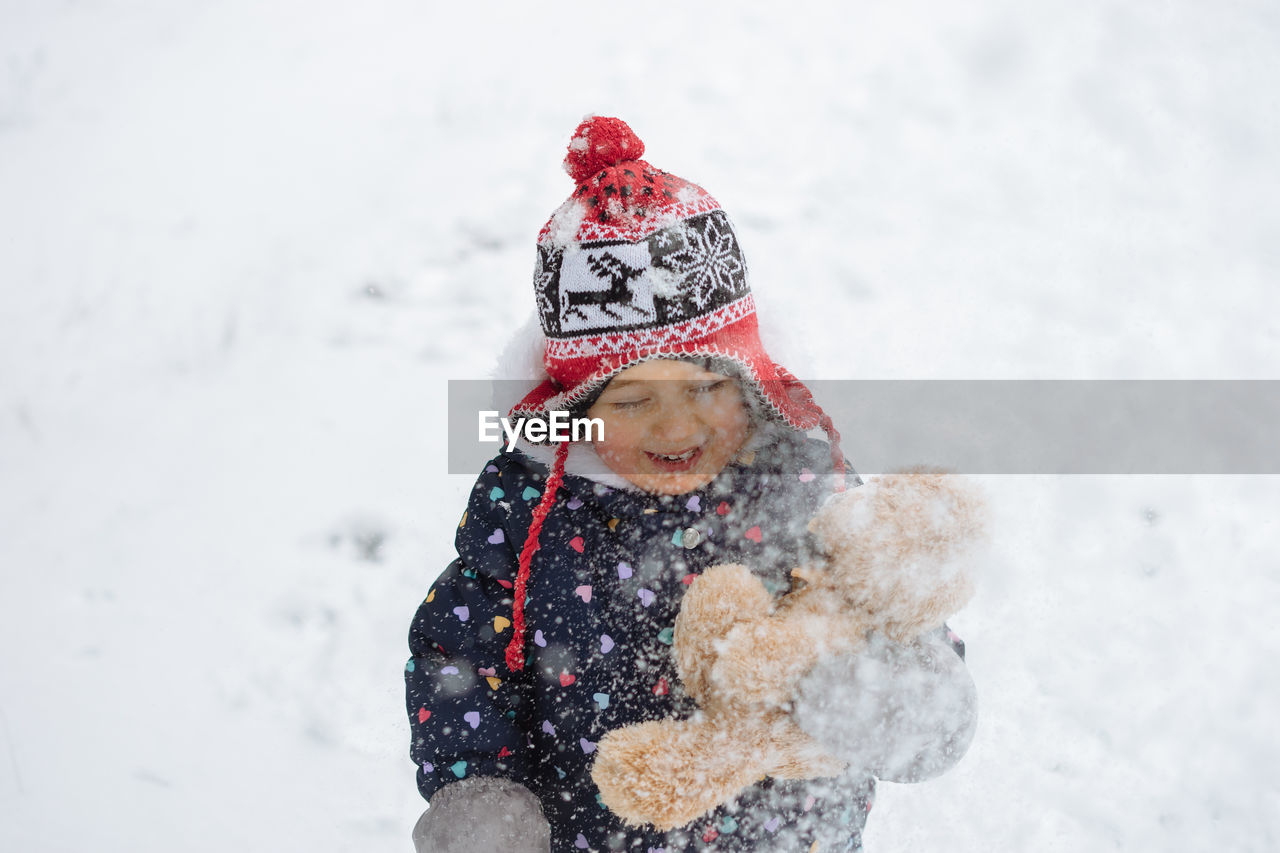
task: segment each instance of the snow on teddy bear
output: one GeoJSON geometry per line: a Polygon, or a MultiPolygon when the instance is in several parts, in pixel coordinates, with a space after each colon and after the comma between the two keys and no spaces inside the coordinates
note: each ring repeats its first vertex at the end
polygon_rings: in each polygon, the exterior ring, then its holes
{"type": "MultiPolygon", "coordinates": [[[[702,710],[691,718],[650,721],[613,730],[601,740],[592,773],[603,803],[626,822],[668,829],[682,826],[726,802],[763,777],[802,779],[839,775],[859,750],[841,746],[841,725],[866,727],[866,721],[829,708],[831,697],[849,696],[849,684],[815,690],[812,673],[842,671],[831,666],[879,643],[912,644],[963,606],[973,592],[973,561],[984,530],[984,505],[972,485],[957,476],[921,468],[877,477],[862,487],[834,496],[810,522],[825,559],[792,570],[797,587],[777,601],[746,566],[731,564],[713,566],[693,582],[683,601],[675,626],[674,652],[681,681],[702,710]]],[[[865,735],[849,731],[849,743],[865,742],[865,735]]]]}

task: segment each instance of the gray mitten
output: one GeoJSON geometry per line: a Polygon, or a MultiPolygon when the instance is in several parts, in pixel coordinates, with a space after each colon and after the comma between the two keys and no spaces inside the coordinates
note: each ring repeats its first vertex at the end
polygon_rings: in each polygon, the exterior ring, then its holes
{"type": "Polygon", "coordinates": [[[418,853],[550,853],[550,830],[537,798],[524,786],[505,778],[471,777],[439,789],[431,798],[428,808],[418,821],[412,834],[418,853]]]}
{"type": "Polygon", "coordinates": [[[962,660],[946,642],[925,638],[904,646],[876,635],[863,653],[822,661],[799,682],[792,718],[830,754],[848,762],[851,770],[862,769],[887,781],[914,782],[938,776],[956,764],[967,750],[976,729],[977,711],[976,688],[962,660]]]}

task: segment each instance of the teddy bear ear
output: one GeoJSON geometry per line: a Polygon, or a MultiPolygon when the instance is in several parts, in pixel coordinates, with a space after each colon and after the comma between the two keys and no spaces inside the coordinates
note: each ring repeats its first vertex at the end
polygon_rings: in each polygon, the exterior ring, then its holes
{"type": "Polygon", "coordinates": [[[815,584],[821,580],[822,574],[821,570],[812,566],[806,565],[795,568],[791,570],[791,577],[796,580],[799,580],[811,585],[815,584]]]}

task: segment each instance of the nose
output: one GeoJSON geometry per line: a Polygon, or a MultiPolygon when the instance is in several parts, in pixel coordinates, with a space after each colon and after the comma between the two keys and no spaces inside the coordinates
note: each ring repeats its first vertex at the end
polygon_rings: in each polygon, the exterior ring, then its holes
{"type": "Polygon", "coordinates": [[[651,435],[665,445],[668,450],[682,450],[681,442],[692,444],[699,434],[699,425],[697,419],[688,410],[687,406],[676,405],[664,407],[651,427],[651,435]]]}

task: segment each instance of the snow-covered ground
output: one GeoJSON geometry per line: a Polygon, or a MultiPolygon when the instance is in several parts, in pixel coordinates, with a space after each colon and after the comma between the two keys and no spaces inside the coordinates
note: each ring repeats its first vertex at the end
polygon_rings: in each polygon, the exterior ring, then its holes
{"type": "MultiPolygon", "coordinates": [[[[481,377],[530,308],[534,234],[571,187],[558,165],[572,127],[587,111],[624,116],[639,132],[654,164],[709,187],[736,219],[766,320],[807,341],[812,376],[830,378],[1280,378],[1280,13],[1273,2],[1047,0],[865,4],[603,4],[93,0],[0,0],[0,849],[7,851],[399,851],[418,809],[400,685],[408,618],[451,552],[452,532],[471,478],[445,475],[443,403],[447,378],[481,377]]],[[[997,561],[979,597],[957,620],[984,705],[973,751],[949,776],[918,786],[884,785],[869,824],[869,851],[1268,851],[1280,848],[1280,739],[1270,718],[1279,705],[1280,477],[987,477],[1000,523],[997,561]]]]}

